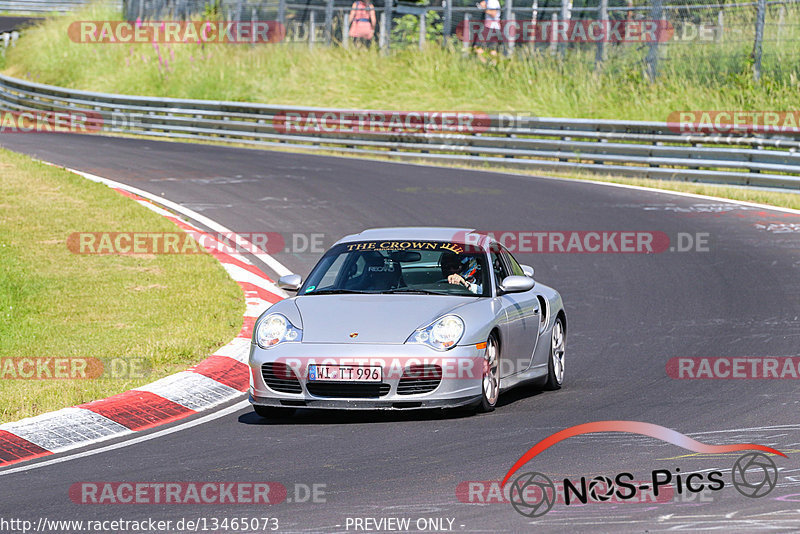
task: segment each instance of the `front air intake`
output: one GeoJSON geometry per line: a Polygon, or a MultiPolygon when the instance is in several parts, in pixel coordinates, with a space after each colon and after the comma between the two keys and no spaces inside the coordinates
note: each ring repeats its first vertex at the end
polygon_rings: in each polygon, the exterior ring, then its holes
{"type": "Polygon", "coordinates": [[[429,393],[435,390],[441,382],[442,378],[442,369],[440,365],[422,364],[416,364],[406,368],[398,383],[397,392],[398,395],[408,395],[429,393]]]}
{"type": "Polygon", "coordinates": [[[261,370],[264,381],[269,388],[277,392],[298,394],[302,392],[302,388],[298,379],[295,373],[287,364],[280,362],[272,362],[270,363],[264,363],[261,370]]]}
{"type": "Polygon", "coordinates": [[[321,382],[309,381],[306,386],[309,393],[314,396],[323,397],[350,398],[376,398],[384,396],[388,394],[390,389],[390,385],[386,383],[358,383],[336,382],[321,382]]]}

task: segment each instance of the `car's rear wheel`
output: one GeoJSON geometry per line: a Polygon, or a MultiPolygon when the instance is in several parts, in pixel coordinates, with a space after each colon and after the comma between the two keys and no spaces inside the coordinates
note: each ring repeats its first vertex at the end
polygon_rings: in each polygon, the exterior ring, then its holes
{"type": "Polygon", "coordinates": [[[482,382],[482,392],[481,401],[478,406],[478,412],[490,412],[494,410],[499,396],[500,386],[500,368],[499,364],[500,352],[499,344],[494,334],[490,334],[487,340],[484,355],[482,382]]]}
{"type": "Polygon", "coordinates": [[[295,408],[271,407],[258,405],[254,405],[253,407],[256,414],[263,418],[273,419],[278,418],[283,418],[292,416],[295,412],[295,408]]]}
{"type": "Polygon", "coordinates": [[[562,317],[558,317],[553,327],[551,338],[550,356],[548,364],[548,373],[545,388],[551,390],[556,390],[561,388],[564,377],[565,336],[565,331],[562,317]]]}

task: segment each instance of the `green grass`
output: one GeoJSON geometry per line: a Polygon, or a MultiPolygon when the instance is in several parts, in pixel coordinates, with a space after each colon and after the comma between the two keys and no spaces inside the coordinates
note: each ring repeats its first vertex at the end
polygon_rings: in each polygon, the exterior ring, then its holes
{"type": "Polygon", "coordinates": [[[413,47],[392,51],[387,57],[374,50],[315,47],[312,51],[301,45],[168,45],[82,44],[71,42],[66,31],[71,20],[107,20],[119,17],[94,7],[84,12],[49,19],[43,25],[26,31],[17,46],[8,52],[5,70],[8,74],[39,82],[88,90],[132,94],[299,105],[384,109],[513,111],[545,116],[654,120],[665,120],[671,111],[696,109],[755,110],[796,110],[800,76],[800,12],[788,9],[779,44],[768,41],[777,37],[776,9],[768,11],[762,84],[755,83],[751,77],[752,15],[749,11],[727,16],[723,43],[673,44],[665,47],[657,83],[649,83],[642,72],[646,46],[609,46],[609,59],[603,71],[594,71],[594,50],[570,51],[563,59],[544,53],[518,53],[514,58],[465,56],[458,46],[445,49],[431,44],[422,54],[413,47]]]}
{"type": "Polygon", "coordinates": [[[67,237],[74,232],[101,231],[176,232],[174,224],[105,186],[0,149],[0,307],[0,358],[89,358],[135,360],[142,364],[146,372],[137,377],[64,380],[40,380],[0,379],[0,421],[9,421],[118,393],[185,368],[201,360],[235,336],[241,324],[244,307],[241,290],[211,255],[75,255],[67,249],[67,237]]]}

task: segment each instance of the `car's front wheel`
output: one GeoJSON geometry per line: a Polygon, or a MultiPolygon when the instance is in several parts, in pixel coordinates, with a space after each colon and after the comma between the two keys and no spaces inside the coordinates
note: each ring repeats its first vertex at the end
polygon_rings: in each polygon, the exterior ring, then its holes
{"type": "Polygon", "coordinates": [[[282,418],[288,417],[294,414],[295,410],[294,408],[270,407],[269,406],[253,405],[254,410],[260,417],[269,419],[282,418]]]}
{"type": "Polygon", "coordinates": [[[564,377],[565,336],[565,331],[562,317],[558,317],[553,327],[551,335],[551,341],[550,356],[548,364],[548,373],[545,388],[549,390],[556,390],[561,388],[564,377]]]}
{"type": "Polygon", "coordinates": [[[482,393],[481,400],[478,406],[478,412],[490,412],[494,410],[499,396],[500,386],[500,368],[499,364],[500,352],[499,344],[494,334],[490,334],[487,340],[484,356],[482,380],[482,393]]]}

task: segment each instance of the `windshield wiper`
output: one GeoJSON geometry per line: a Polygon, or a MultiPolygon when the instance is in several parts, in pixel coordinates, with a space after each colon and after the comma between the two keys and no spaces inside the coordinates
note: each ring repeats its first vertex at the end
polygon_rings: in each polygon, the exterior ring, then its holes
{"type": "Polygon", "coordinates": [[[401,293],[421,294],[440,295],[452,295],[452,293],[442,292],[423,289],[415,288],[396,288],[379,292],[382,294],[401,293]]]}

